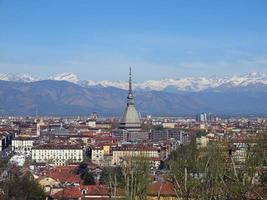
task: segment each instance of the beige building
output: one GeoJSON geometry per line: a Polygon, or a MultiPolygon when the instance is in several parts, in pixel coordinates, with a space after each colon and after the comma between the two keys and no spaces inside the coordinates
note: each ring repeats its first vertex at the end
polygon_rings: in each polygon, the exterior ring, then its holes
{"type": "Polygon", "coordinates": [[[112,149],[112,164],[115,165],[119,165],[121,164],[123,160],[130,158],[136,157],[153,158],[159,158],[159,149],[154,147],[140,146],[125,146],[123,147],[116,147],[112,149]]]}
{"type": "Polygon", "coordinates": [[[162,124],[163,128],[167,128],[174,129],[176,127],[176,123],[174,122],[163,122],[162,124]]]}
{"type": "Polygon", "coordinates": [[[92,162],[93,162],[98,165],[102,165],[104,158],[104,149],[102,145],[98,145],[94,146],[91,146],[91,158],[92,162]]]}
{"type": "Polygon", "coordinates": [[[202,148],[207,147],[207,146],[209,142],[209,138],[206,136],[203,136],[196,138],[196,142],[197,148],[202,148]]]}
{"type": "Polygon", "coordinates": [[[42,162],[49,163],[60,166],[68,164],[68,162],[82,162],[83,160],[83,150],[81,146],[75,145],[58,145],[60,144],[54,145],[56,144],[51,145],[45,144],[47,145],[40,145],[32,148],[32,160],[36,162],[42,162]]]}

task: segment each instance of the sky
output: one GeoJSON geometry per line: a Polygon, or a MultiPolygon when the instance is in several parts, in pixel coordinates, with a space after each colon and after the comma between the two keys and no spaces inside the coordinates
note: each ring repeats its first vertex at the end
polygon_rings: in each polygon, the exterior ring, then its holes
{"type": "Polygon", "coordinates": [[[127,80],[129,66],[131,65],[135,81],[141,81],[154,79],[177,78],[191,76],[228,76],[253,72],[267,72],[267,0],[261,0],[142,0],[22,0],[0,0],[0,73],[29,74],[42,78],[66,72],[77,74],[83,80],[127,80]]]}

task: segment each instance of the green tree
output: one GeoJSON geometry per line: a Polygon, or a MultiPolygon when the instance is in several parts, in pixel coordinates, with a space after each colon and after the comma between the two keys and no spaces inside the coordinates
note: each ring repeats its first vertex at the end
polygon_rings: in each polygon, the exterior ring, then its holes
{"type": "Polygon", "coordinates": [[[7,160],[0,158],[0,173],[1,173],[5,170],[7,166],[8,160],[7,160]]]}
{"type": "Polygon", "coordinates": [[[177,198],[189,199],[192,198],[192,194],[196,194],[195,190],[198,186],[200,182],[198,178],[194,178],[199,176],[200,172],[201,164],[199,161],[199,151],[197,150],[195,140],[192,140],[190,144],[185,146],[180,146],[176,151],[172,152],[170,156],[170,160],[168,164],[170,168],[170,177],[171,181],[174,185],[175,190],[177,198]]]}
{"type": "Polygon", "coordinates": [[[100,177],[100,183],[108,186],[112,188],[117,187],[123,187],[125,184],[123,176],[122,168],[119,166],[115,166],[117,167],[104,167],[102,170],[100,177]]]}
{"type": "Polygon", "coordinates": [[[35,200],[44,200],[46,197],[45,193],[42,188],[34,179],[30,173],[28,173],[24,175],[13,174],[9,174],[9,175],[3,187],[4,195],[4,199],[7,200],[13,199],[20,200],[30,200],[28,199],[35,200]]]}
{"type": "Polygon", "coordinates": [[[88,172],[88,165],[86,163],[82,162],[83,163],[80,163],[78,167],[75,168],[74,172],[75,174],[79,174],[81,179],[84,179],[84,175],[88,172]]]}
{"type": "Polygon", "coordinates": [[[227,148],[216,143],[211,144],[207,146],[209,147],[202,149],[200,149],[200,159],[201,167],[200,169],[202,174],[199,187],[198,196],[199,199],[227,199],[229,195],[225,192],[227,191],[225,187],[227,186],[228,188],[226,181],[224,180],[227,175],[230,176],[227,173],[227,165],[226,161],[227,155],[227,148]]]}
{"type": "Polygon", "coordinates": [[[86,172],[83,178],[83,184],[86,185],[95,185],[95,180],[93,174],[90,172],[86,172]]]}
{"type": "MultiPolygon", "coordinates": [[[[256,191],[259,184],[256,179],[257,168],[266,166],[266,156],[267,144],[265,139],[266,135],[261,134],[257,137],[253,137],[253,140],[249,141],[247,145],[245,161],[241,163],[236,164],[235,158],[229,155],[227,146],[220,143],[213,143],[208,145],[207,148],[196,149],[196,146],[194,140],[188,145],[179,147],[176,151],[171,154],[169,163],[170,169],[170,177],[174,184],[176,193],[178,198],[189,199],[204,199],[202,200],[211,199],[231,199],[235,200],[244,199],[249,199],[252,194],[260,199],[264,198],[256,191]]],[[[260,179],[263,183],[265,179],[264,174],[260,179]]]]}
{"type": "Polygon", "coordinates": [[[149,173],[150,171],[149,164],[145,157],[139,156],[141,157],[130,157],[125,160],[124,160],[122,169],[124,178],[125,185],[124,188],[127,200],[128,199],[132,199],[130,200],[136,199],[145,200],[147,196],[148,184],[149,186],[150,180],[149,173]]]}

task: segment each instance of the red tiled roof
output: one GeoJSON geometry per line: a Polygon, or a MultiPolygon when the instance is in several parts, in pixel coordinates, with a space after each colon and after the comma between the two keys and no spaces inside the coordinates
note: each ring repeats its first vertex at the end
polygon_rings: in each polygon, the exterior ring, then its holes
{"type": "MultiPolygon", "coordinates": [[[[110,190],[108,187],[100,185],[91,185],[89,186],[82,185],[78,186],[63,188],[63,190],[56,193],[57,194],[52,195],[53,198],[63,199],[63,198],[67,199],[83,197],[82,199],[86,200],[87,199],[109,199],[110,191],[110,190]],[[86,190],[86,194],[82,194],[82,190],[86,190]]],[[[119,193],[122,193],[120,192],[122,191],[118,190],[119,193]]]]}
{"type": "Polygon", "coordinates": [[[52,169],[45,175],[48,177],[52,178],[57,181],[60,182],[67,182],[80,183],[81,181],[80,176],[75,174],[74,173],[74,169],[78,166],[74,165],[72,166],[63,166],[57,167],[53,169],[52,169]]]}
{"type": "Polygon", "coordinates": [[[50,149],[48,150],[55,149],[69,149],[80,150],[83,148],[79,145],[75,144],[76,145],[70,144],[56,144],[50,143],[52,144],[45,144],[36,146],[31,149],[50,149]]]}
{"type": "Polygon", "coordinates": [[[160,195],[161,196],[176,196],[173,184],[166,182],[155,182],[150,185],[149,186],[148,194],[151,196],[158,196],[159,193],[160,195]]]}
{"type": "Polygon", "coordinates": [[[80,187],[70,187],[66,188],[63,188],[63,190],[58,192],[51,196],[54,198],[59,199],[64,199],[68,198],[66,199],[78,198],[82,196],[82,194],[79,188],[80,187]]]}
{"type": "Polygon", "coordinates": [[[123,145],[125,146],[118,147],[114,147],[113,146],[112,151],[158,151],[159,149],[159,148],[151,146],[137,145],[123,145]]]}

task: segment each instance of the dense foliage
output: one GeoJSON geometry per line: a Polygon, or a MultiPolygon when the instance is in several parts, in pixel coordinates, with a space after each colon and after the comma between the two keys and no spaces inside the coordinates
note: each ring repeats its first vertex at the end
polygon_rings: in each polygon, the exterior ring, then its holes
{"type": "Polygon", "coordinates": [[[83,184],[86,185],[95,185],[95,179],[93,173],[89,171],[88,166],[85,162],[81,162],[83,163],[80,163],[78,167],[74,170],[74,173],[78,174],[83,181],[83,184]]]}
{"type": "Polygon", "coordinates": [[[147,195],[148,186],[150,182],[149,173],[150,173],[149,164],[145,158],[141,157],[129,157],[124,159],[122,163],[121,167],[114,167],[116,168],[109,167],[103,168],[100,179],[100,183],[107,185],[111,188],[112,195],[116,195],[117,189],[123,189],[123,192],[127,199],[138,199],[142,200],[146,199],[147,195]]]}
{"type": "Polygon", "coordinates": [[[93,175],[92,172],[86,172],[83,178],[83,184],[86,185],[95,185],[95,180],[93,175]]]}
{"type": "Polygon", "coordinates": [[[16,174],[12,174],[10,173],[4,183],[2,183],[1,187],[3,191],[3,195],[0,199],[9,200],[43,200],[47,197],[46,196],[42,188],[34,179],[29,173],[22,175],[16,174]]]}
{"type": "Polygon", "coordinates": [[[191,198],[200,199],[232,199],[236,200],[243,199],[250,199],[252,195],[260,199],[264,198],[257,192],[260,185],[266,183],[266,173],[260,174],[258,179],[257,176],[257,170],[262,168],[263,166],[267,166],[266,157],[267,144],[266,135],[260,134],[251,141],[246,152],[245,161],[241,163],[236,162],[230,153],[228,146],[221,143],[215,143],[210,144],[205,148],[197,149],[194,140],[188,145],[179,147],[176,151],[172,153],[168,164],[170,168],[170,180],[174,183],[176,194],[184,199],[193,199],[191,198]]]}

